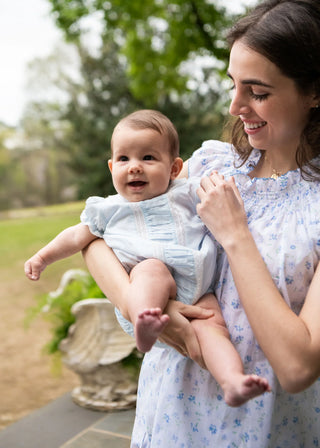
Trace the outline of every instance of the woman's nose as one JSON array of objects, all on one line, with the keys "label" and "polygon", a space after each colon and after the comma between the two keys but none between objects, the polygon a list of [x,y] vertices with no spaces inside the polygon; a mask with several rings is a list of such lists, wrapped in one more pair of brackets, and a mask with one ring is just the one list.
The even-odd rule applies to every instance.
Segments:
[{"label": "woman's nose", "polygon": [[233,116],[238,116],[244,114],[246,114],[251,110],[249,105],[245,98],[239,94],[234,93],[234,95],[231,101],[229,108],[229,113]]}]

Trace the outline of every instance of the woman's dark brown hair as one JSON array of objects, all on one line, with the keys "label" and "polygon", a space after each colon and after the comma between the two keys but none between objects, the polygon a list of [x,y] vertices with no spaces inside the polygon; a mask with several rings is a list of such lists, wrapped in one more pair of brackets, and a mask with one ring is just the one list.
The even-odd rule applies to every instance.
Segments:
[{"label": "woman's dark brown hair", "polygon": [[[303,94],[313,94],[320,99],[320,0],[266,0],[260,4],[247,15],[238,21],[231,29],[228,34],[228,40],[230,47],[238,40],[268,59],[278,67],[283,74],[294,81],[299,92]],[[314,166],[311,160],[320,154],[320,107],[311,110],[308,122],[302,134],[296,154],[296,161],[304,178],[320,179],[320,167]],[[252,150],[240,119],[237,119],[233,125],[232,132],[232,142],[243,162],[247,160]],[[308,174],[304,168],[308,166],[312,169],[313,175]]]}]

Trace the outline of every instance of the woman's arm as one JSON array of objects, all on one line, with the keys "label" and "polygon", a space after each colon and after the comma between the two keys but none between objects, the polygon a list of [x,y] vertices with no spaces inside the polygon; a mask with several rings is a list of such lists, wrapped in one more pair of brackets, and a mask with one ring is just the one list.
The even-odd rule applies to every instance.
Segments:
[{"label": "woman's arm", "polygon": [[276,287],[249,230],[245,213],[242,202],[233,180],[226,182],[223,177],[214,173],[211,178],[204,178],[198,191],[201,202],[198,207],[199,215],[226,251],[233,276],[240,298],[253,331],[257,340],[274,370],[283,388],[292,393],[298,392],[310,386],[320,375],[320,327],[319,323],[320,309],[320,267],[318,267],[299,316],[290,309]]}]

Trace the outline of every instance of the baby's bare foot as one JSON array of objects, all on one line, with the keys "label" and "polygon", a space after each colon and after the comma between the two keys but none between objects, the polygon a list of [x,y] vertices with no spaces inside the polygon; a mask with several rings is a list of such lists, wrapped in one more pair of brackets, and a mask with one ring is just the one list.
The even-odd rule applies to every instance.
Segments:
[{"label": "baby's bare foot", "polygon": [[149,308],[151,309],[146,309],[138,314],[138,318],[136,322],[135,329],[135,336],[138,350],[144,353],[150,350],[163,330],[167,324],[169,320],[169,316],[165,314],[162,314],[162,310],[159,308]]},{"label": "baby's bare foot", "polygon": [[228,387],[225,391],[225,400],[228,405],[234,407],[240,406],[249,400],[266,392],[270,392],[271,390],[270,386],[267,380],[256,375],[253,374],[249,375],[241,375],[238,380]]}]

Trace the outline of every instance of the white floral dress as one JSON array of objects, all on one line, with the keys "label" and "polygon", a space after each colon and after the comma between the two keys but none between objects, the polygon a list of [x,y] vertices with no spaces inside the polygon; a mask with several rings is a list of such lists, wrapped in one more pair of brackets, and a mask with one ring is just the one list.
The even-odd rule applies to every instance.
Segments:
[{"label": "white floral dress", "polygon": [[[311,387],[299,394],[288,394],[282,390],[269,364],[254,337],[239,299],[225,255],[221,252],[215,288],[233,342],[241,356],[246,370],[268,378],[272,391],[249,401],[239,408],[231,408],[225,404],[220,387],[207,371],[202,369],[195,363],[179,354],[173,349],[154,348],[146,354],[140,376],[136,419],[132,439],[131,448],[239,448],[311,448],[320,446],[320,380],[316,381]],[[274,280],[286,301],[297,314],[300,310],[317,265],[320,252],[320,183],[301,180],[300,170],[292,171],[277,179],[251,179],[247,174],[258,161],[261,154],[255,150],[247,163],[239,169],[234,167],[235,156],[229,144],[208,140],[192,157],[189,164],[190,175],[203,176],[215,169],[226,176],[234,175],[245,205],[250,229]]]}]

